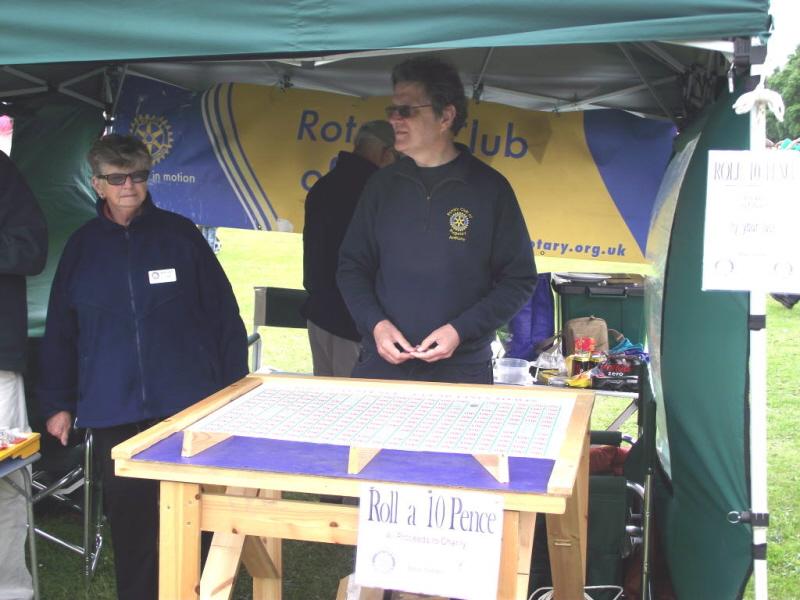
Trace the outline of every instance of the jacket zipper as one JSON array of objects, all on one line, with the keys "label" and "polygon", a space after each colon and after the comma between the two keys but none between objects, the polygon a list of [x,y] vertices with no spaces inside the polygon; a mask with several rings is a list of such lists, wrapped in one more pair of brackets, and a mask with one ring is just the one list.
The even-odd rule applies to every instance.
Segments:
[{"label": "jacket zipper", "polygon": [[400,172],[396,175],[409,179],[411,181],[421,189],[426,199],[426,205],[427,211],[426,215],[424,231],[427,232],[430,230],[430,220],[432,208],[432,198],[436,189],[450,182],[459,182],[466,183],[463,179],[455,177],[450,177],[440,181],[436,184],[433,187],[429,192],[420,180],[408,174]]},{"label": "jacket zipper", "polygon": [[137,356],[137,360],[139,369],[142,399],[142,417],[146,416],[147,400],[142,355],[140,332],[137,314],[132,275],[130,241],[130,234],[127,228],[124,231],[124,236],[126,241],[128,262],[128,269],[127,276],[128,282],[130,303],[132,311],[136,344]]}]

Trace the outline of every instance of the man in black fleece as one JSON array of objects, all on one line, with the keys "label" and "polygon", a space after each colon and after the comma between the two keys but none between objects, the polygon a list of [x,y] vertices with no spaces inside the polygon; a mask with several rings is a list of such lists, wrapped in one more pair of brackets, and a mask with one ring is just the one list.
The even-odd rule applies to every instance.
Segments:
[{"label": "man in black fleece", "polygon": [[358,357],[361,338],[343,300],[335,281],[339,249],[361,193],[369,177],[380,168],[395,161],[393,128],[387,121],[376,120],[364,123],[358,130],[354,139],[352,152],[339,151],[335,167],[315,183],[306,197],[303,239],[303,285],[310,295],[302,311],[307,320],[314,375],[323,376],[349,377]]},{"label": "man in black fleece", "polygon": [[367,183],[340,251],[337,279],[342,295],[363,338],[362,354],[352,374],[356,377],[471,383],[492,383],[490,344],[496,329],[508,321],[531,296],[537,277],[527,229],[512,188],[502,175],[473,156],[453,139],[466,122],[467,111],[463,85],[454,67],[436,58],[423,56],[401,62],[392,72],[394,94],[386,113],[395,131],[395,148],[407,157],[376,173]]}]

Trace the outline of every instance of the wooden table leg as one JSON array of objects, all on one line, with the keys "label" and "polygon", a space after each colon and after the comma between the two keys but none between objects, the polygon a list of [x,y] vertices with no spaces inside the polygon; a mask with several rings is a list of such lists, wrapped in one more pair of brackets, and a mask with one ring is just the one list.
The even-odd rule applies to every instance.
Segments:
[{"label": "wooden table leg", "polygon": [[505,510],[504,514],[500,566],[497,598],[503,600],[523,600],[527,599],[527,593],[536,517],[536,513],[529,513]]},{"label": "wooden table leg", "polygon": [[[228,600],[232,595],[241,562],[246,535],[228,531],[215,531],[201,576],[200,585],[200,600]],[[203,494],[226,494],[253,497],[257,496],[258,490],[248,488],[202,485]]]},{"label": "wooden table leg", "polygon": [[519,561],[519,518],[520,514],[518,511],[504,510],[498,587],[497,600],[517,600],[517,569]]},{"label": "wooden table leg", "polygon": [[587,432],[582,449],[581,461],[572,495],[567,499],[565,513],[561,515],[550,514],[546,515],[548,545],[555,600],[571,600],[582,598],[585,579],[588,518],[588,466],[589,438]]},{"label": "wooden table leg", "polygon": [[[282,594],[282,539],[248,536],[244,549],[243,560],[253,579],[253,600],[281,600]],[[259,497],[279,500],[281,496],[281,491],[261,490],[258,495]]]},{"label": "wooden table leg", "polygon": [[230,600],[241,560],[242,551],[245,540],[245,535],[219,531],[214,533],[209,552],[202,573],[200,583],[200,600]]},{"label": "wooden table leg", "polygon": [[[253,579],[253,600],[281,600],[281,540],[241,534],[235,531],[215,531],[211,547],[201,576],[200,593],[200,600],[228,600],[231,596],[241,561]],[[216,486],[215,493],[225,493],[233,496],[271,498],[280,499],[280,492],[237,487],[222,487]],[[210,490],[204,485],[204,491]]]},{"label": "wooden table leg", "polygon": [[537,513],[520,513],[519,522],[519,546],[517,576],[517,598],[521,600],[527,599],[535,531],[536,518]]},{"label": "wooden table leg", "polygon": [[200,485],[162,481],[160,499],[159,584],[159,600],[192,600],[199,597],[200,566]]}]

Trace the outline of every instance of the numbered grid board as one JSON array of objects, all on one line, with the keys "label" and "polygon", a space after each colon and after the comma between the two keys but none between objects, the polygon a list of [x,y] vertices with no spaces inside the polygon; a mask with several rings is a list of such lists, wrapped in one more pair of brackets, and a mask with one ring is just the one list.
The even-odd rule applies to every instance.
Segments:
[{"label": "numbered grid board", "polygon": [[368,383],[339,385],[333,380],[285,379],[275,377],[190,426],[187,431],[228,434],[238,436],[347,446],[473,454],[493,454],[522,457],[555,459],[558,455],[575,400],[575,395],[560,394],[556,397],[545,397],[532,391],[523,395],[496,388],[429,387],[378,385]]}]

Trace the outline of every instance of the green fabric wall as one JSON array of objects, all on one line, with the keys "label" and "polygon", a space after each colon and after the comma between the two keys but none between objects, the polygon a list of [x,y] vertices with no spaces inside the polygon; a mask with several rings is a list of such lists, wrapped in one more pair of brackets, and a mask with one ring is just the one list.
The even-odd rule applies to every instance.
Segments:
[{"label": "green fabric wall", "polygon": [[15,115],[11,157],[24,175],[46,216],[49,235],[48,261],[44,271],[39,275],[28,279],[29,337],[43,336],[46,310],[51,282],[65,243],[71,233],[95,214],[94,193],[90,185],[90,173],[85,157],[90,146],[103,130],[104,120],[98,109],[82,104],[68,103],[54,99],[43,99],[40,103],[26,105],[24,113]]},{"label": "green fabric wall", "polygon": [[746,149],[749,145],[749,122],[747,116],[736,116],[731,108],[733,98],[725,94],[710,110],[679,196],[668,257],[664,299],[662,338],[662,378],[672,464],[672,493],[661,489],[657,513],[675,591],[681,600],[735,599],[750,569],[751,529],[746,525],[730,525],[725,517],[730,510],[742,510],[749,506],[747,469],[746,390],[748,347],[748,294],[737,292],[702,292],[701,283],[707,162],[709,149]]}]

